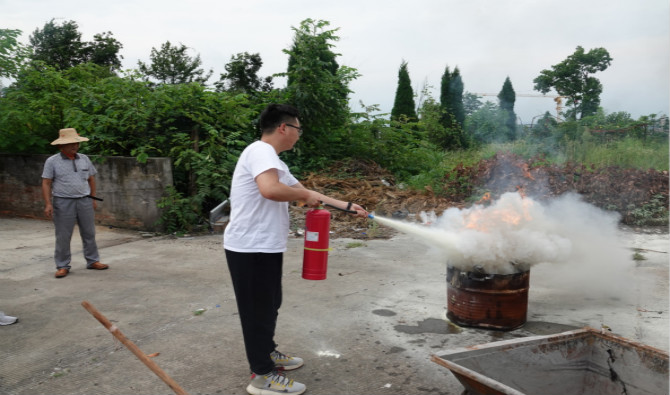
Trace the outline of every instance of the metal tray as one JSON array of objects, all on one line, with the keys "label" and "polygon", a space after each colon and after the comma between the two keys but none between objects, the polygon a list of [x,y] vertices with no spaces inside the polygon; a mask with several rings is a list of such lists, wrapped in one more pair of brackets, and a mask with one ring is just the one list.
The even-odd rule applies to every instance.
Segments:
[{"label": "metal tray", "polygon": [[618,394],[631,395],[646,394],[651,395],[668,394],[669,389],[668,372],[668,353],[660,350],[591,328],[587,328],[545,336],[537,336],[503,341],[441,352],[431,357],[432,361],[449,369],[466,389],[465,394],[548,395],[585,395]]}]

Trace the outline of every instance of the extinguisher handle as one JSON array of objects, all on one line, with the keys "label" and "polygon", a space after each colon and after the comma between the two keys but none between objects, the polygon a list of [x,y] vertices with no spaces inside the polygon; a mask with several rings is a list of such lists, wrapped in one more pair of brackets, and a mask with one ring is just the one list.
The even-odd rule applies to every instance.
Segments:
[{"label": "extinguisher handle", "polygon": [[357,211],[353,210],[349,210],[337,207],[333,205],[321,202],[324,204],[324,205],[329,207],[334,208],[341,211],[354,214],[357,214]]}]

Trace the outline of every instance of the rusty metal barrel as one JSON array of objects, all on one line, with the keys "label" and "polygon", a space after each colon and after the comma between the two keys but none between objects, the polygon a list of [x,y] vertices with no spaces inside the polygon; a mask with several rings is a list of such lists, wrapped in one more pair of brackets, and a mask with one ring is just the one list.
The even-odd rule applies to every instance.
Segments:
[{"label": "rusty metal barrel", "polygon": [[447,274],[447,318],[452,322],[461,326],[476,327],[488,329],[511,330],[521,327],[526,321],[528,301],[530,270],[521,271],[511,274],[491,274],[481,271],[464,271],[448,265]]}]

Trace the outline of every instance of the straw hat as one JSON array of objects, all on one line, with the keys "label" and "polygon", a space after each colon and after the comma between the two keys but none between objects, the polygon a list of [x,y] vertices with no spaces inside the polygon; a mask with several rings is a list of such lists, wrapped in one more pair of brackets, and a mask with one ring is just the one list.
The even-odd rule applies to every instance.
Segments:
[{"label": "straw hat", "polygon": [[73,143],[77,143],[87,141],[89,141],[89,139],[85,137],[79,136],[75,128],[67,128],[59,130],[59,138],[51,143],[51,145],[61,145]]}]

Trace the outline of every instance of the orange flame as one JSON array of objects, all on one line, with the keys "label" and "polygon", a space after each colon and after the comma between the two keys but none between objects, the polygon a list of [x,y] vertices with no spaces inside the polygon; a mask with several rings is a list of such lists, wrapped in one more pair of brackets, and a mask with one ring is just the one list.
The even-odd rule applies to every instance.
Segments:
[{"label": "orange flame", "polygon": [[520,185],[517,185],[516,188],[517,191],[521,197],[522,198],[526,198],[527,195],[526,195],[524,187]]},{"label": "orange flame", "polygon": [[520,167],[523,172],[525,177],[531,179],[531,180],[535,180],[533,176],[531,174],[528,165],[529,164],[523,163]]},{"label": "orange flame", "polygon": [[530,209],[533,205],[533,201],[528,199],[523,199],[521,210],[517,211],[509,208],[487,208],[479,207],[470,212],[465,219],[465,228],[472,229],[483,232],[488,232],[492,229],[504,225],[518,226],[523,221],[531,221],[532,217],[530,213]]},{"label": "orange flame", "polygon": [[490,192],[486,192],[475,204],[479,204],[490,203],[491,196]]}]

